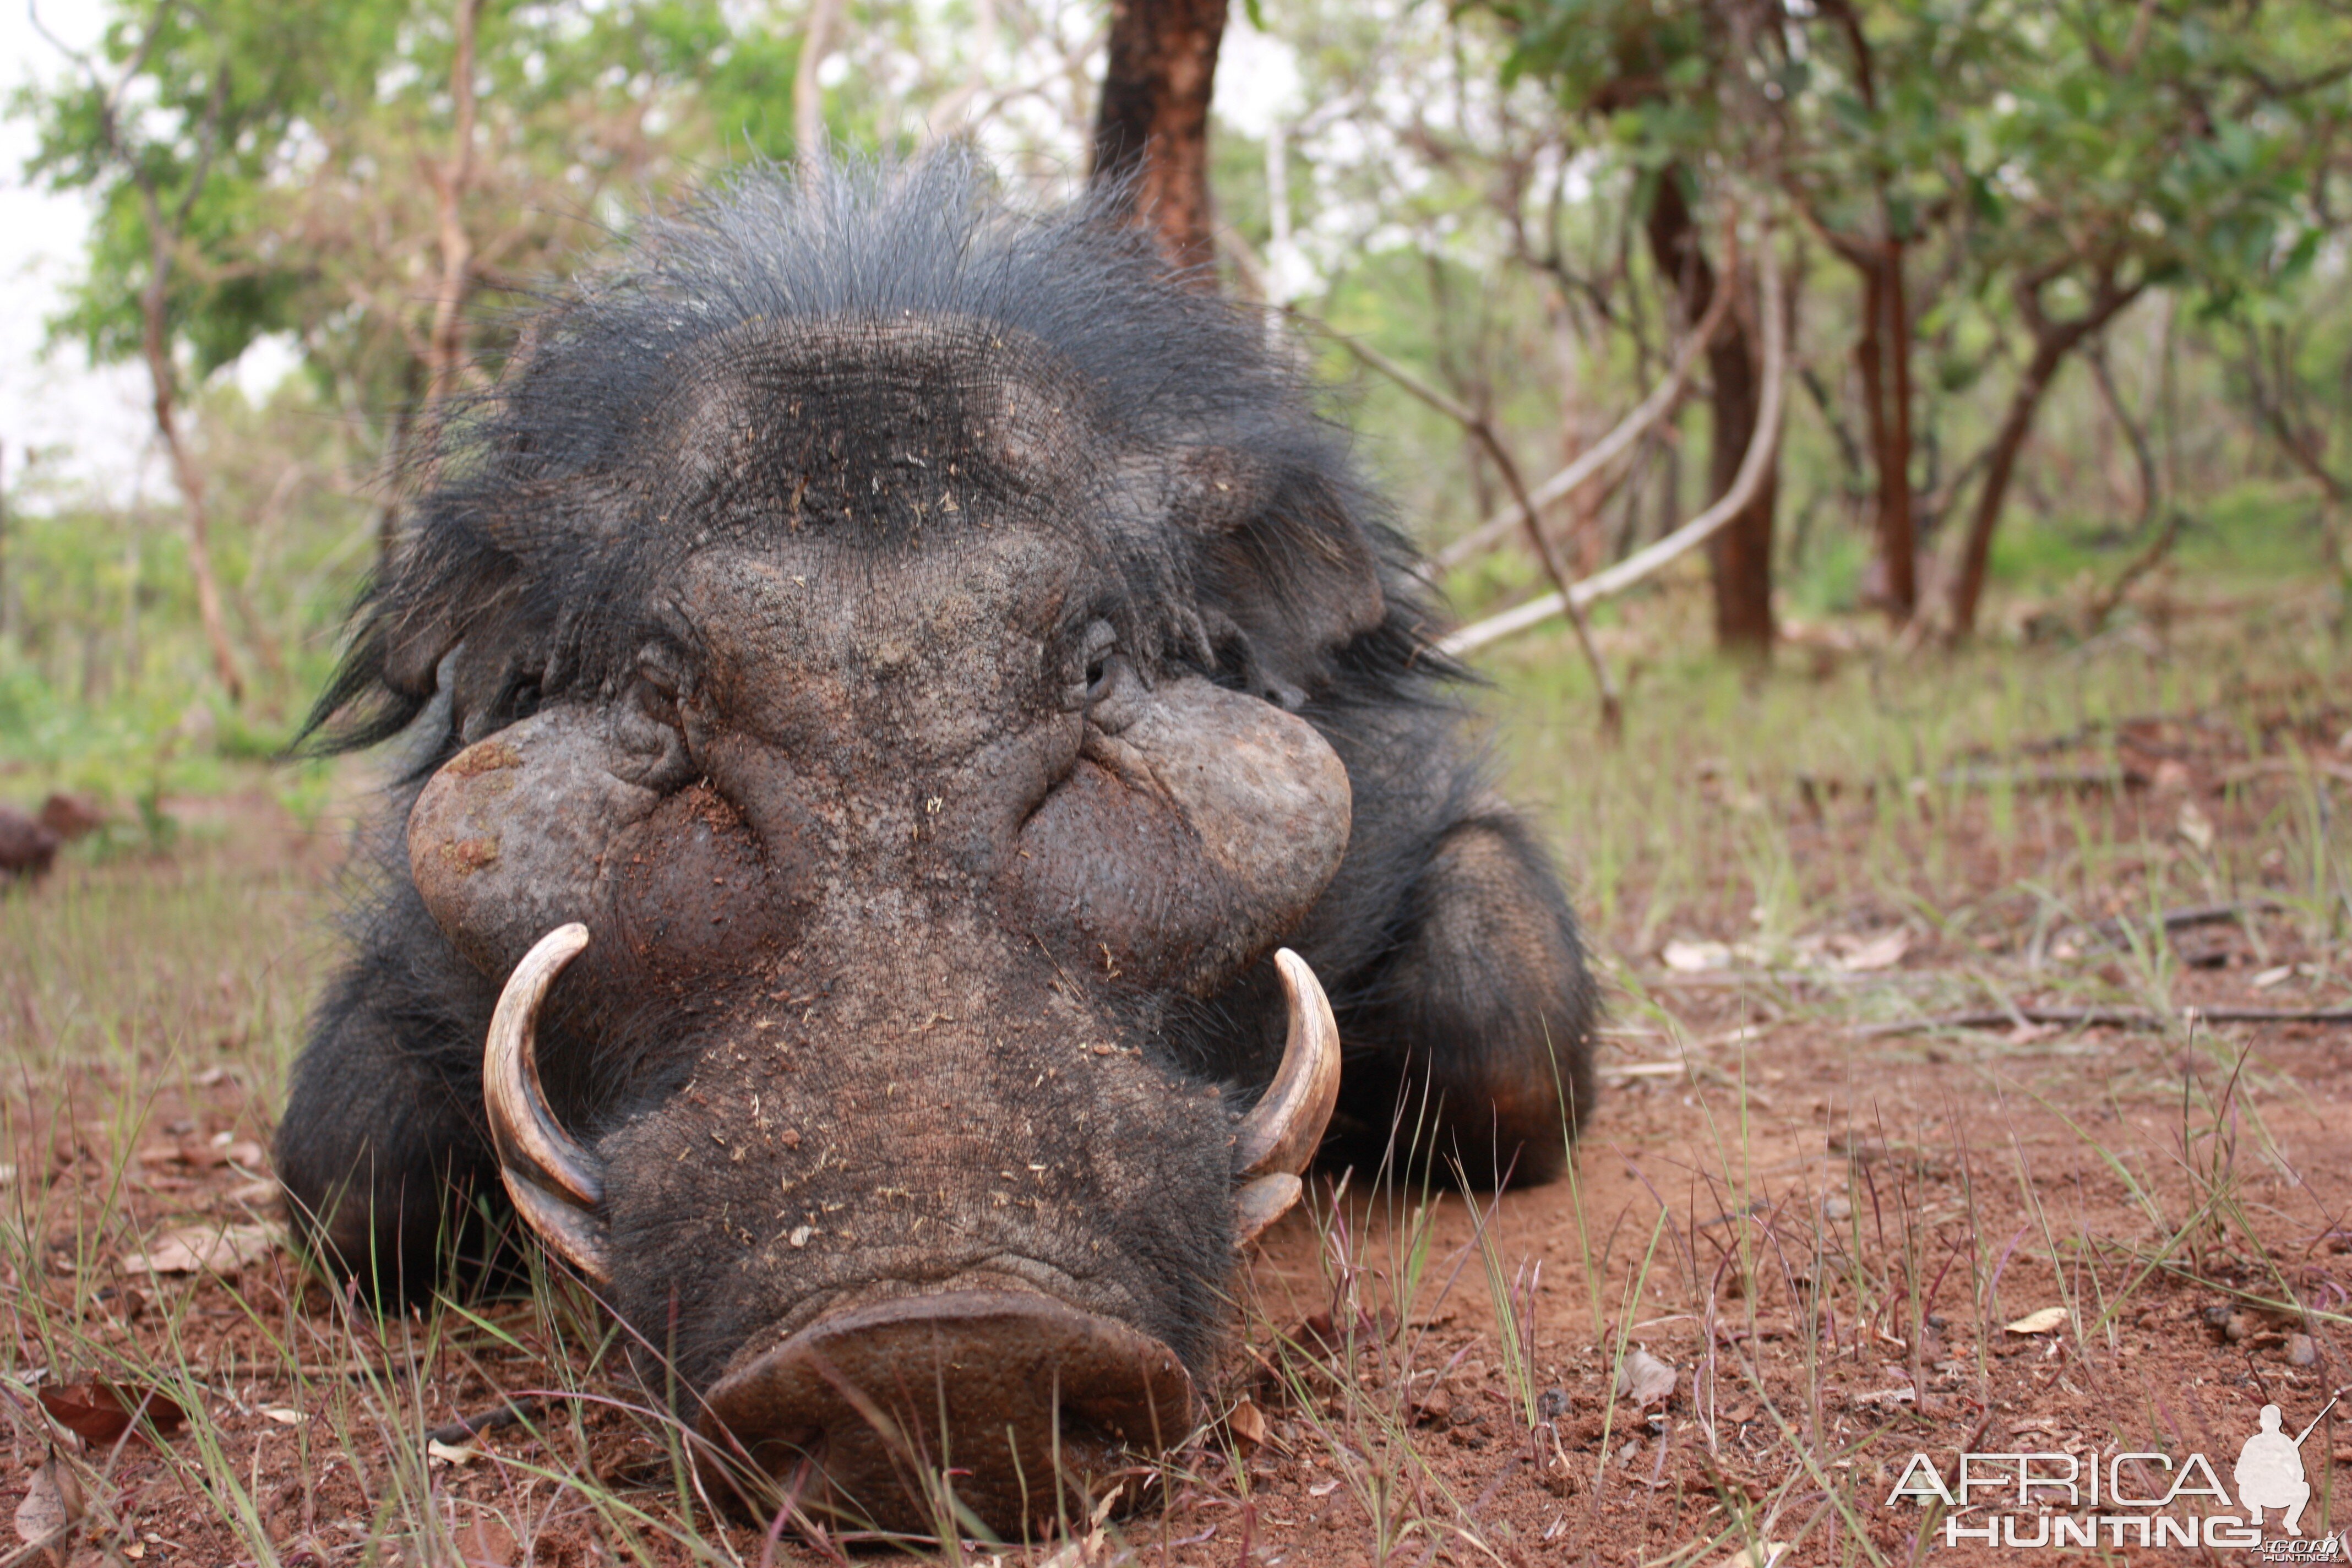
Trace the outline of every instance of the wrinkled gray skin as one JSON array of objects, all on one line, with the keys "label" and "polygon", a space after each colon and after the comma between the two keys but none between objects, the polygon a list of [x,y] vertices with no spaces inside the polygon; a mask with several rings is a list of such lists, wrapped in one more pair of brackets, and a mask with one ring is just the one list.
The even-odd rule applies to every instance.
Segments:
[{"label": "wrinkled gray skin", "polygon": [[[1402,700],[1346,711],[1337,662],[1418,610],[1336,500],[1254,557],[1243,548],[1290,484],[1264,452],[1137,416],[1081,345],[961,310],[749,318],[681,341],[604,399],[583,448],[556,462],[529,400],[593,352],[554,331],[502,395],[520,437],[429,505],[423,541],[362,625],[363,673],[394,693],[440,693],[448,742],[407,808],[392,887],[297,1068],[278,1153],[291,1206],[331,1263],[412,1287],[450,1243],[448,1194],[496,1198],[478,1097],[482,1031],[499,981],[551,927],[583,921],[591,943],[554,985],[535,1050],[554,1112],[601,1171],[609,1301],[714,1447],[825,1506],[898,1530],[930,1527],[920,1471],[953,1465],[958,1496],[994,1529],[1017,1533],[1065,1510],[1053,1466],[1082,1477],[1181,1438],[1224,1329],[1235,1241],[1234,1131],[1283,1038],[1266,956],[1286,937],[1307,950],[1370,1052],[1342,1083],[1360,1132],[1428,1083],[1471,1141],[1546,1171],[1589,1099],[1590,988],[1558,888],[1507,813],[1466,783],[1445,712]],[[1096,226],[1102,274],[1137,289],[1142,261]],[[1248,575],[1289,572],[1313,594],[1268,610]],[[1193,303],[1138,295],[1180,320]]]}]

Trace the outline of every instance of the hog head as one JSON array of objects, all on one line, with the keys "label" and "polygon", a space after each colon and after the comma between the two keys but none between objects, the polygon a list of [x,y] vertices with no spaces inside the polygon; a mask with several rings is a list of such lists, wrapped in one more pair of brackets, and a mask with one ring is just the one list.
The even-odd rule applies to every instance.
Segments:
[{"label": "hog head", "polygon": [[[546,695],[512,721],[479,723],[418,794],[407,822],[407,866],[430,916],[466,961],[505,982],[483,1057],[485,1108],[507,1190],[520,1215],[628,1324],[655,1385],[678,1388],[715,1476],[890,1531],[933,1530],[941,1484],[992,1529],[1016,1533],[1070,1512],[1073,1489],[1184,1436],[1223,1330],[1235,1250],[1294,1202],[1339,1087],[1338,1034],[1315,974],[1279,944],[1329,882],[1349,839],[1349,775],[1312,725],[1215,673],[1204,628],[1170,591],[1250,498],[1248,466],[1220,452],[1158,446],[1074,369],[1007,327],[908,313],[894,321],[756,321],[691,346],[623,431],[560,476],[568,536],[645,541],[597,609],[520,647],[464,626],[449,658],[457,691],[516,689],[516,668]],[[1273,1086],[1250,1104],[1186,1064],[1183,1019],[1267,963],[1287,997],[1287,1045]],[[522,503],[484,482],[484,530],[513,535],[512,561],[551,547],[499,511]]]}]

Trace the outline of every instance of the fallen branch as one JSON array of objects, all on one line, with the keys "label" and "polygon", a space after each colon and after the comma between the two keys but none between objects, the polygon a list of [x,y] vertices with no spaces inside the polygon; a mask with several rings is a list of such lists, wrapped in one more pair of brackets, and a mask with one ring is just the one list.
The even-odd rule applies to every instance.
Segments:
[{"label": "fallen branch", "polygon": [[1759,248],[1763,330],[1764,388],[1754,433],[1731,488],[1719,500],[1677,531],[1598,574],[1510,610],[1457,630],[1438,643],[1439,651],[1457,657],[1538,625],[1564,611],[1580,621],[1585,607],[1641,582],[1719,531],[1748,506],[1770,469],[1781,426],[1787,362],[1785,305],[1779,264],[1769,238]]},{"label": "fallen branch", "polygon": [[[1679,349],[1667,374],[1651,394],[1598,442],[1533,490],[1528,499],[1539,508],[1573,492],[1640,440],[1676,405],[1699,355],[1709,345],[1727,316],[1735,289],[1721,289]],[[1516,504],[1499,510],[1483,523],[1437,553],[1433,563],[1442,569],[1450,568],[1498,544],[1518,521],[1521,509]]]},{"label": "fallen branch", "polygon": [[534,1397],[524,1397],[507,1402],[428,1430],[425,1435],[427,1445],[437,1443],[454,1447],[463,1444],[484,1432],[522,1424],[538,1412],[543,1401]]},{"label": "fallen branch", "polygon": [[[2167,933],[2200,926],[2229,922],[2242,923],[2247,913],[2280,912],[2286,907],[2275,900],[2262,899],[2247,903],[2227,903],[2194,906],[2163,911],[2158,919]],[[2128,944],[2130,923],[2123,917],[2115,917],[2084,928],[2087,934],[2117,945]]]},{"label": "fallen branch", "polygon": [[2257,778],[2279,776],[2299,776],[2306,771],[2314,775],[2352,784],[2352,766],[2305,757],[2299,759],[2262,759],[2232,765],[2222,772],[2215,782],[2214,789],[2217,794],[2231,785],[2246,783]]},{"label": "fallen branch", "polygon": [[[2013,1010],[1996,1009],[1937,1015],[1907,1021],[1853,1026],[1851,1033],[1863,1039],[1949,1028],[2010,1028],[2021,1021],[2029,1025],[2079,1027],[2106,1027],[2147,1030],[2160,1029],[2168,1019],[2151,1011],[2132,1009],[2022,1005]],[[2205,1023],[2273,1024],[2297,1023],[2352,1026],[2352,1007],[2302,1009],[2190,1006],[2180,1009],[2181,1019]]]}]

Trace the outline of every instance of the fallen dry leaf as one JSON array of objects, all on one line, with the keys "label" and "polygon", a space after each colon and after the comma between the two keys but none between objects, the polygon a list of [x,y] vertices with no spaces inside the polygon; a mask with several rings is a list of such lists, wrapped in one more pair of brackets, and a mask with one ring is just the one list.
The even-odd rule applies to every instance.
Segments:
[{"label": "fallen dry leaf", "polygon": [[1898,928],[1874,938],[1855,942],[1838,962],[1838,967],[1848,972],[1862,973],[1880,971],[1895,967],[1907,952],[1910,945],[1910,936],[1907,931]]},{"label": "fallen dry leaf", "polygon": [[233,1276],[246,1266],[267,1258],[280,1245],[277,1230],[270,1226],[247,1224],[194,1226],[166,1232],[154,1238],[146,1253],[126,1255],[121,1264],[126,1271],[173,1274],[209,1272]]},{"label": "fallen dry leaf", "polygon": [[27,1494],[15,1510],[14,1523],[20,1539],[29,1546],[57,1541],[79,1519],[82,1511],[82,1496],[79,1482],[68,1468],[60,1466],[54,1451],[34,1475]]},{"label": "fallen dry leaf", "polygon": [[1253,1402],[1244,1398],[1228,1415],[1226,1424],[1234,1439],[1245,1454],[1265,1444],[1267,1433],[1267,1425],[1264,1415]]},{"label": "fallen dry leaf", "polygon": [[143,1415],[158,1435],[167,1435],[185,1423],[186,1414],[180,1405],[158,1390],[122,1389],[107,1381],[94,1377],[85,1381],[39,1389],[38,1400],[53,1419],[89,1445],[101,1446],[114,1443]]},{"label": "fallen dry leaf", "polygon": [[1700,973],[1728,968],[1733,955],[1727,944],[1711,942],[1687,942],[1677,939],[1667,942],[1661,952],[1662,960],[1669,970],[1680,973]]},{"label": "fallen dry leaf", "polygon": [[2215,841],[2215,827],[2210,818],[2191,800],[2184,800],[2179,810],[2176,826],[2180,836],[2201,854],[2210,852]]},{"label": "fallen dry leaf", "polygon": [[2035,1335],[2053,1332],[2066,1326],[2070,1320],[2068,1310],[2063,1307],[2053,1306],[2037,1310],[2005,1325],[2006,1331],[2022,1335]]},{"label": "fallen dry leaf", "polygon": [[263,1407],[259,1413],[270,1421],[282,1425],[294,1426],[302,1424],[307,1418],[301,1411],[289,1407]]},{"label": "fallen dry leaf", "polygon": [[1678,1375],[1676,1370],[1640,1347],[1636,1347],[1627,1355],[1619,1373],[1615,1392],[1619,1396],[1630,1398],[1638,1407],[1663,1403],[1674,1393]]}]

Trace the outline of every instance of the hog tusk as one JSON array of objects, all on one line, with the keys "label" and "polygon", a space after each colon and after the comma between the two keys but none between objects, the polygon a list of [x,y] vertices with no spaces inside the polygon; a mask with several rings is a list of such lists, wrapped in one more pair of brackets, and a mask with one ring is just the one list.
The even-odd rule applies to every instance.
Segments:
[{"label": "hog tusk", "polygon": [[574,921],[549,932],[518,963],[502,990],[487,1038],[483,1073],[488,1119],[504,1184],[521,1216],[550,1247],[584,1274],[600,1282],[609,1279],[609,1252],[604,1222],[592,1212],[603,1198],[602,1163],[565,1131],[548,1109],[535,1058],[535,1036],[541,1007],[556,977],[590,942],[586,926]]},{"label": "hog tusk", "polygon": [[1340,1077],[1339,1041],[1328,998],[1308,964],[1294,952],[1283,948],[1275,958],[1289,1005],[1286,1048],[1274,1082],[1239,1126],[1234,1157],[1237,1171],[1244,1177],[1304,1173],[1318,1150],[1335,1105]]},{"label": "hog tusk", "polygon": [[1297,1203],[1304,1187],[1299,1176],[1287,1173],[1277,1173],[1251,1179],[1235,1191],[1235,1247],[1246,1247]]}]

